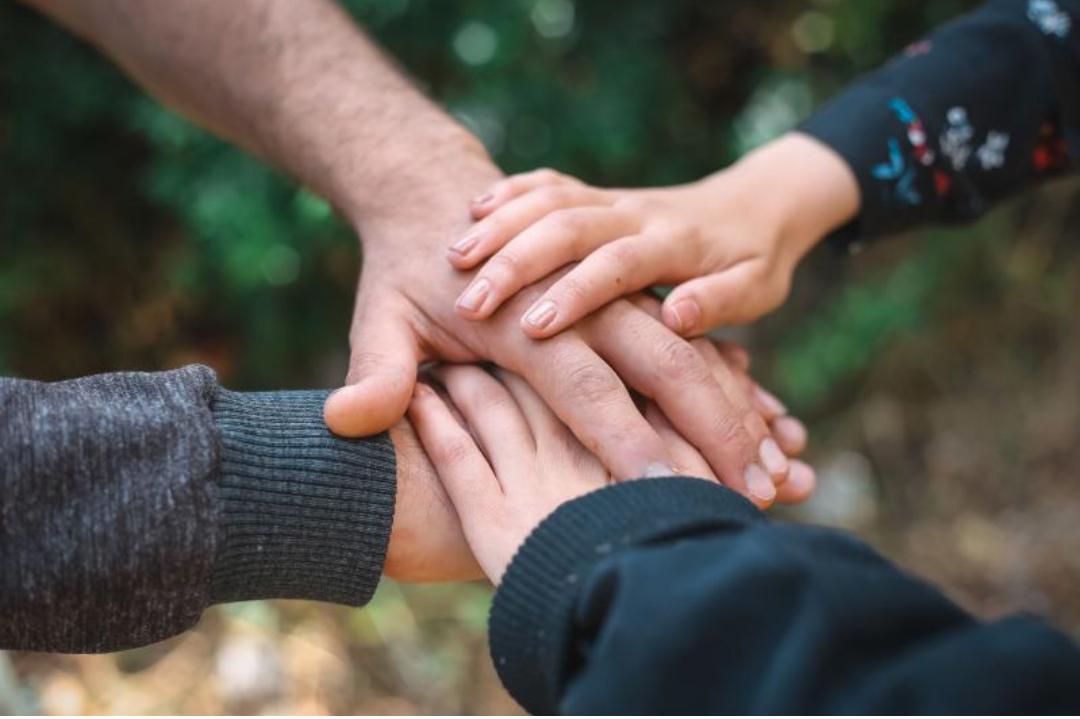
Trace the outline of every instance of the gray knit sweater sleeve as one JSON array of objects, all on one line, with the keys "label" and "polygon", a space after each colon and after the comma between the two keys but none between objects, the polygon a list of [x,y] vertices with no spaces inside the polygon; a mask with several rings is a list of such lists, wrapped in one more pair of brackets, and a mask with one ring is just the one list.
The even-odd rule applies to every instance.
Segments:
[{"label": "gray knit sweater sleeve", "polygon": [[361,606],[369,600],[381,572],[394,511],[395,455],[387,436],[350,441],[330,435],[321,419],[325,392],[236,393],[219,388],[211,369],[195,366],[171,372],[110,374],[57,383],[0,379],[0,649],[73,652],[112,651],[159,641],[191,627],[210,604],[248,599],[303,598]]}]

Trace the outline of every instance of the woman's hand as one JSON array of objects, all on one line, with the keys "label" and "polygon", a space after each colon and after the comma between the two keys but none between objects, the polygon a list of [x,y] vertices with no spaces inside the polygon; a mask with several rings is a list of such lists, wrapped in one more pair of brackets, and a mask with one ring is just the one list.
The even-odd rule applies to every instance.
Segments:
[{"label": "woman's hand", "polygon": [[571,263],[580,262],[541,295],[521,317],[522,330],[536,340],[551,337],[617,297],[657,284],[678,284],[663,303],[663,322],[684,337],[702,333],[719,325],[746,323],[778,307],[787,297],[796,265],[820,238],[856,214],[859,190],[849,169],[834,152],[810,137],[792,134],[766,146],[725,171],[690,185],[650,190],[609,190],[594,188],[551,170],[541,170],[501,180],[472,203],[477,224],[449,249],[449,260],[458,269],[470,269],[488,260],[456,302],[458,313],[466,319],[483,320],[520,290]]},{"label": "woman's hand", "polygon": [[[596,457],[585,449],[523,379],[498,369],[495,376],[473,366],[451,366],[435,370],[453,404],[452,410],[435,391],[425,385],[418,385],[408,415],[460,517],[466,538],[486,575],[498,585],[518,547],[541,521],[563,503],[604,486],[613,479]],[[674,431],[657,407],[650,404],[646,409],[646,418],[664,440],[681,474],[716,480],[703,457]],[[795,461],[786,486],[789,492],[806,495],[812,490],[813,473],[808,466]]]}]

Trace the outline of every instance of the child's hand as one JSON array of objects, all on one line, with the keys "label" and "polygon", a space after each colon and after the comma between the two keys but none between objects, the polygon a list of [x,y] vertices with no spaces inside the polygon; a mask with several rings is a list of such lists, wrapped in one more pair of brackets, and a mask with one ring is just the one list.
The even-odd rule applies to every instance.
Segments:
[{"label": "child's hand", "polygon": [[[581,445],[523,380],[500,370],[495,377],[474,366],[454,366],[437,370],[461,421],[433,389],[419,384],[408,415],[454,504],[475,557],[489,578],[498,584],[518,547],[541,521],[563,503],[606,485],[612,479],[597,459]],[[646,408],[646,417],[666,442],[681,474],[715,480],[705,459],[674,431],[654,404]],[[805,464],[794,462],[786,491],[804,496],[812,490],[813,472]]]},{"label": "child's hand", "polygon": [[521,326],[529,336],[539,339],[550,337],[617,297],[657,284],[678,284],[663,303],[663,321],[681,335],[699,334],[720,325],[749,322],[779,306],[787,297],[795,266],[814,244],[857,212],[858,188],[850,170],[834,152],[809,137],[793,133],[748,156],[733,167],[694,184],[653,190],[601,190],[547,169],[508,178],[474,201],[472,211],[479,222],[449,250],[449,259],[458,269],[469,269],[488,260],[457,302],[459,314],[474,321],[487,318],[514,293],[571,263],[581,262],[547,290],[522,317]]}]

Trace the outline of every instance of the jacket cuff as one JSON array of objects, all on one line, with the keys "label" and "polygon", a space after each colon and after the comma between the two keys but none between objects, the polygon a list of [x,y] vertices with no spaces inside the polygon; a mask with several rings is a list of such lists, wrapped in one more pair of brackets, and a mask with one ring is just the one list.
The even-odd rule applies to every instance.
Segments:
[{"label": "jacket cuff", "polygon": [[326,391],[246,393],[218,389],[211,407],[221,446],[217,486],[219,521],[218,550],[210,590],[211,603],[278,598],[318,600],[359,607],[369,601],[380,579],[395,508],[396,472],[394,447],[387,434],[361,440],[339,438],[326,429],[322,412]]},{"label": "jacket cuff", "polygon": [[895,131],[898,137],[903,129],[889,111],[890,94],[872,82],[863,81],[827,103],[798,127],[799,131],[820,141],[835,151],[849,166],[857,179],[860,193],[860,213],[851,222],[833,232],[828,239],[833,248],[847,254],[857,253],[866,243],[884,234],[903,229],[913,221],[914,208],[898,206],[889,195],[889,185],[874,176],[873,169],[889,160],[889,132]]},{"label": "jacket cuff", "polygon": [[589,494],[559,507],[534,530],[517,552],[494,599],[489,626],[490,651],[499,676],[511,695],[527,710],[536,714],[555,714],[566,674],[572,612],[578,594],[594,566],[628,548],[725,528],[736,528],[765,518],[748,500],[712,481],[686,478],[661,478],[619,483]]}]

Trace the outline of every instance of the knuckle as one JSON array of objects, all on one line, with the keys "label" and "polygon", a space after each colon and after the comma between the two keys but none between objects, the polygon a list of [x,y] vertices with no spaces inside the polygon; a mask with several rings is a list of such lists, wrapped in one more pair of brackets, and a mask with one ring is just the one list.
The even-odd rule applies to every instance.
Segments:
[{"label": "knuckle", "polygon": [[638,266],[639,262],[640,253],[635,245],[630,242],[616,242],[604,246],[601,250],[601,256],[606,264],[621,272],[625,272],[633,268]]},{"label": "knuckle", "polygon": [[614,205],[618,209],[633,214],[644,214],[656,209],[658,204],[655,201],[639,197],[624,197],[617,200]]},{"label": "knuckle", "polygon": [[558,183],[562,178],[561,173],[551,168],[544,167],[535,171],[535,178],[540,181],[547,183]]},{"label": "knuckle", "polygon": [[522,269],[522,262],[519,256],[515,252],[504,249],[495,255],[490,261],[483,274],[494,280],[499,280],[507,278],[513,279],[520,276]]},{"label": "knuckle", "polygon": [[549,185],[537,189],[535,193],[539,202],[551,208],[562,206],[567,202],[567,193],[565,189],[556,185]]},{"label": "knuckle", "polygon": [[735,412],[724,412],[714,422],[714,433],[723,447],[738,449],[748,456],[753,454],[752,442],[745,427],[741,413]]},{"label": "knuckle", "polygon": [[567,394],[579,402],[586,404],[609,402],[618,392],[618,381],[608,367],[598,362],[578,362],[569,366],[565,373],[564,387]]},{"label": "knuckle", "polygon": [[485,386],[477,390],[473,400],[478,410],[482,413],[486,413],[506,407],[511,403],[510,395],[500,387],[490,386]]},{"label": "knuckle", "polygon": [[469,441],[463,438],[453,438],[445,441],[439,445],[436,451],[440,462],[449,465],[459,464],[469,460],[471,458],[474,448]]},{"label": "knuckle", "polygon": [[549,230],[555,233],[571,236],[579,234],[583,225],[581,213],[573,210],[559,210],[552,213],[546,220],[546,224]]},{"label": "knuckle", "polygon": [[695,251],[701,249],[703,242],[703,237],[698,227],[679,221],[669,226],[668,231],[675,242],[693,248]]},{"label": "knuckle", "polygon": [[690,344],[708,366],[715,371],[725,365],[725,361],[720,353],[710,340],[700,337],[689,340]]},{"label": "knuckle", "polygon": [[711,371],[693,346],[681,339],[670,339],[659,346],[657,368],[663,376],[677,383],[684,384],[699,384],[711,381]]},{"label": "knuckle", "polygon": [[559,280],[556,286],[558,295],[562,298],[565,303],[576,306],[580,305],[588,300],[590,296],[588,288],[572,272]]}]

